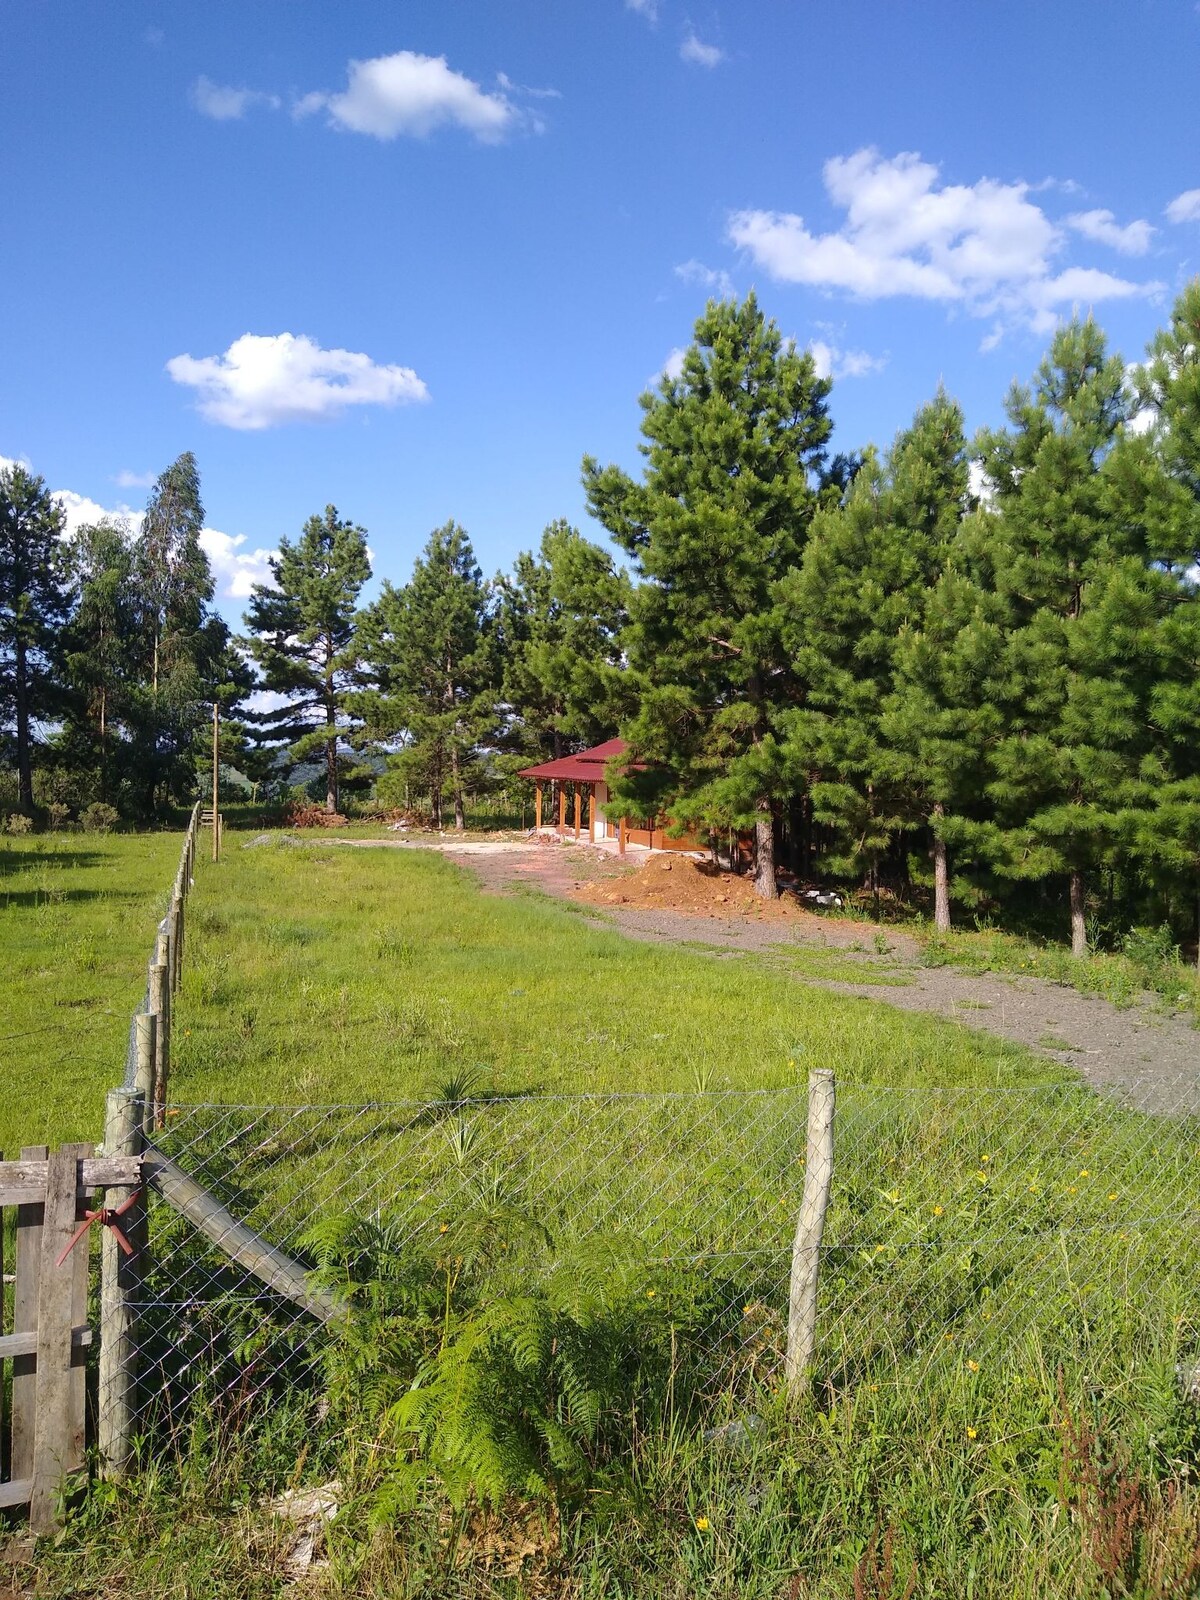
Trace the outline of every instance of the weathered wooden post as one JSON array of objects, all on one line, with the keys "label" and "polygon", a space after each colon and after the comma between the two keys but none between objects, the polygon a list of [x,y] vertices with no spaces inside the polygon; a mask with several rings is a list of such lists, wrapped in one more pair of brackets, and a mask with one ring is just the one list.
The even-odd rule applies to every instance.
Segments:
[{"label": "weathered wooden post", "polygon": [[[106,1191],[106,1207],[114,1210],[138,1195],[118,1225],[134,1251],[126,1256],[112,1227],[102,1229],[99,1374],[98,1381],[98,1446],[105,1475],[118,1477],[129,1464],[136,1405],[138,1345],[136,1327],[136,1309],[146,1236],[146,1209],[138,1189],[119,1188]],[[118,1089],[107,1096],[104,1153],[110,1156],[138,1157],[142,1154],[145,1104],[142,1094]]]},{"label": "weathered wooden post", "polygon": [[576,842],[579,839],[581,830],[581,792],[578,784],[574,784],[574,835]]},{"label": "weathered wooden post", "polygon": [[87,1286],[87,1241],[70,1250],[78,1212],[78,1162],[92,1153],[88,1145],[68,1145],[48,1157],[37,1293],[35,1377],[35,1420],[29,1512],[29,1530],[37,1536],[51,1531],[57,1524],[59,1495],[65,1478],[82,1464],[84,1457],[85,1370],[73,1362],[73,1330],[86,1320]]},{"label": "weathered wooden post", "polygon": [[794,1236],[789,1287],[789,1304],[784,1383],[791,1394],[798,1393],[813,1359],[816,1340],[817,1294],[821,1245],[833,1173],[834,1139],[835,1083],[833,1070],[817,1068],[809,1073],[805,1177],[802,1201]]},{"label": "weathered wooden post", "polygon": [[535,832],[541,832],[542,823],[543,784],[539,778],[535,785]]},{"label": "weathered wooden post", "polygon": [[146,1134],[152,1130],[156,1084],[156,1071],[158,1019],[152,1009],[149,1013],[138,1013],[135,1017],[135,1043],[136,1047],[134,1091],[142,1100],[143,1127]]},{"label": "weathered wooden post", "polygon": [[160,1126],[167,1097],[170,1049],[170,990],[168,965],[163,959],[157,959],[150,970],[150,1007],[155,1019],[155,1076],[152,1100],[152,1126]]}]

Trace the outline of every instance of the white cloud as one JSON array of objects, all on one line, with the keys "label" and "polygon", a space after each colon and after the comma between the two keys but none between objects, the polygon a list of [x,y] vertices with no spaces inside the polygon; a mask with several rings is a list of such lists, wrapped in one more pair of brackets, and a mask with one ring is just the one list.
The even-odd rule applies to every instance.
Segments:
[{"label": "white cloud", "polygon": [[134,511],[126,505],[121,505],[116,508],[106,508],[93,499],[70,490],[53,490],[52,494],[62,507],[65,516],[64,531],[65,536],[73,536],[81,526],[107,521],[124,525],[130,535],[135,535],[141,524],[143,513]]},{"label": "white cloud", "polygon": [[503,72],[498,72],[497,81],[501,89],[508,93],[541,99],[562,99],[561,91],[548,87],[535,87],[517,84]]},{"label": "white cloud", "polygon": [[191,90],[191,101],[196,110],[216,121],[240,120],[251,107],[260,106],[275,110],[279,109],[281,102],[277,95],[240,87],[220,86],[202,75],[196,81]]},{"label": "white cloud", "polygon": [[745,209],[730,216],[728,238],[778,281],[846,292],[870,300],[903,295],[961,306],[971,314],[1027,324],[1044,333],[1054,326],[1056,308],[1079,299],[1091,301],[1157,293],[1161,284],[1131,282],[1092,268],[1071,267],[1055,274],[1050,263],[1064,247],[1064,232],[1030,198],[1030,186],[1020,181],[1008,184],[985,178],[971,185],[941,185],[937,168],[912,152],[888,158],[871,148],[827,161],[822,172],[828,196],[847,213],[838,231],[814,235],[798,214]]},{"label": "white cloud", "polygon": [[659,14],[659,5],[658,0],[625,0],[626,8],[644,17],[651,23],[657,22]]},{"label": "white cloud", "polygon": [[809,342],[808,349],[813,358],[818,377],[850,378],[867,375],[884,370],[887,364],[887,356],[877,357],[863,350],[845,350],[822,339],[816,339]]},{"label": "white cloud", "polygon": [[211,528],[204,528],[198,541],[208,558],[219,593],[223,598],[248,599],[254,585],[259,583],[274,587],[269,560],[279,552],[262,548],[245,551],[240,548],[246,543],[246,535],[229,535]]},{"label": "white cloud", "polygon": [[1200,188],[1186,191],[1171,200],[1165,208],[1165,215],[1170,222],[1177,224],[1200,220]]},{"label": "white cloud", "polygon": [[730,275],[725,271],[710,268],[695,258],[675,267],[674,273],[684,284],[698,286],[715,292],[722,299],[736,298],[736,289]]},{"label": "white cloud", "polygon": [[292,421],[310,421],[336,416],[351,405],[392,405],[427,400],[427,387],[410,367],[377,364],[366,354],[321,347],[310,338],[286,333],[268,336],[246,334],[235,340],[222,355],[197,358],[185,353],[167,362],[167,371],[176,382],[197,390],[200,414],[212,422],[237,429],[257,430]]},{"label": "white cloud", "polygon": [[504,93],[486,93],[477,83],[448,67],[446,59],[402,50],[391,55],[349,63],[347,89],[338,93],[317,92],[304,96],[293,108],[299,117],[325,108],[334,127],[375,137],[383,142],[404,135],[423,138],[446,124],[461,126],[484,143],[498,143],[520,122],[522,113]]},{"label": "white cloud", "polygon": [[139,473],[124,469],[114,475],[113,481],[120,487],[127,488],[148,488],[154,485],[157,475],[152,471]]},{"label": "white cloud", "polygon": [[651,385],[656,385],[665,378],[677,382],[682,375],[686,350],[682,347],[675,347],[669,353],[659,371],[653,375],[649,381]]},{"label": "white cloud", "polygon": [[702,42],[693,31],[689,31],[680,45],[680,57],[686,63],[710,69],[714,68],[725,59],[724,52],[716,46]]},{"label": "white cloud", "polygon": [[1096,209],[1069,215],[1065,218],[1066,225],[1086,238],[1108,245],[1120,253],[1133,256],[1144,255],[1149,248],[1155,229],[1147,221],[1137,220],[1123,226],[1117,223],[1113,213],[1106,209]]}]

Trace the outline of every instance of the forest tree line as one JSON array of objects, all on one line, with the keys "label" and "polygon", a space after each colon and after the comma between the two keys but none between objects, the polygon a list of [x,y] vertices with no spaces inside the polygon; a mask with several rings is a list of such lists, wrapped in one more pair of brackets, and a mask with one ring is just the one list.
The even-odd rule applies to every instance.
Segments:
[{"label": "forest tree line", "polygon": [[321,801],[335,811],[354,790],[393,804],[423,800],[435,821],[465,825],[465,796],[508,782],[517,768],[623,732],[640,764],[614,783],[614,807],[711,832],[752,834],[758,892],[774,895],[782,852],[795,872],[929,894],[938,927],[949,926],[951,900],[974,910],[1033,908],[1069,926],[1076,954],[1087,951],[1089,916],[1110,925],[1166,921],[1186,939],[1200,912],[1200,280],[1185,288],[1141,366],[1128,369],[1090,317],[1062,327],[1030,382],[1009,391],[1005,426],[967,437],[959,405],[939,391],[885,449],[831,455],[830,383],[749,299],[708,305],[678,373],[641,398],[641,476],[584,458],[588,509],[630,561],[630,573],[567,523],[555,522],[509,572],[485,580],[465,530],[452,521],[432,533],[408,581],[361,602],[370,571],[365,531],[328,506],[272,557],[272,583],[256,587],[237,640],[211,608],[212,577],[197,538],[203,519],[195,461],[185,454],[159,478],[137,537],[103,522],[64,541],[59,510],[39,479],[18,466],[0,474],[0,695],[7,769],[0,811],[106,804],[139,821],[194,793],[206,759],[204,731],[214,698],[233,719],[235,765],[262,783],[314,770]]}]

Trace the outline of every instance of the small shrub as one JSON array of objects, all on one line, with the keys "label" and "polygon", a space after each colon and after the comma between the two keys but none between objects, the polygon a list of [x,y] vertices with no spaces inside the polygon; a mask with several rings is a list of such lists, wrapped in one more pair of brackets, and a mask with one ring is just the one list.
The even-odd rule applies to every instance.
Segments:
[{"label": "small shrub", "polygon": [[1163,966],[1176,964],[1180,958],[1179,949],[1175,941],[1170,927],[1165,923],[1157,928],[1134,927],[1126,935],[1124,941],[1124,955],[1137,966],[1148,972],[1155,972]]},{"label": "small shrub", "polygon": [[80,824],[85,833],[105,834],[111,832],[116,826],[119,820],[119,814],[114,807],[102,802],[93,802],[84,809],[80,817]]},{"label": "small shrub", "polygon": [[26,835],[31,831],[33,826],[32,819],[26,815],[19,813],[12,813],[7,819],[5,830],[8,834],[16,836]]},{"label": "small shrub", "polygon": [[59,831],[67,824],[70,814],[70,807],[62,802],[51,802],[46,808],[50,828],[54,831]]}]

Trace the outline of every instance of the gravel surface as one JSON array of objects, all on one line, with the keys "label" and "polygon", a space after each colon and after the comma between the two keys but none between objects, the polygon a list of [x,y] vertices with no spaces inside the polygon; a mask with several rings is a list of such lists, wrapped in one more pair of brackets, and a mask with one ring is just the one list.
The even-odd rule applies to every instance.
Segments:
[{"label": "gravel surface", "polygon": [[[1103,999],[1040,979],[1001,973],[972,974],[952,967],[928,968],[919,964],[917,941],[893,929],[814,913],[782,923],[606,905],[594,909],[595,920],[642,941],[715,946],[714,955],[743,950],[778,956],[795,949],[824,949],[863,969],[860,981],[837,981],[792,971],[795,981],[913,1011],[931,1012],[959,1024],[999,1035],[1072,1067],[1097,1088],[1120,1092],[1142,1110],[1160,1114],[1200,1110],[1200,1035],[1188,1017],[1171,1016],[1151,997],[1124,1010]],[[439,842],[451,859],[459,853],[487,890],[504,893],[523,884],[569,899],[586,882],[625,875],[632,869],[606,851],[580,844],[464,851]],[[880,933],[889,947],[886,955],[853,950],[851,945],[871,945]]]}]

